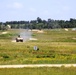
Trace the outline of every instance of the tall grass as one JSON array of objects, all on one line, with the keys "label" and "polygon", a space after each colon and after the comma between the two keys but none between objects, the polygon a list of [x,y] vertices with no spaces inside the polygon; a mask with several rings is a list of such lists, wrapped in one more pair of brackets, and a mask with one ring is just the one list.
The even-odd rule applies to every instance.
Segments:
[{"label": "tall grass", "polygon": [[54,68],[41,67],[43,68],[23,68],[19,69],[21,68],[17,69],[12,69],[14,68],[9,69],[5,68],[7,69],[0,69],[0,75],[76,75],[76,68],[72,67],[68,68],[61,67],[63,68],[52,67]]},{"label": "tall grass", "polygon": [[[76,63],[76,40],[71,38],[75,38],[76,37],[76,33],[75,31],[71,31],[71,30],[67,32],[68,31],[64,31],[62,28],[60,31],[54,30],[44,30],[44,33],[33,32],[32,37],[35,38],[39,39],[35,41],[35,40],[23,42],[11,42],[13,37],[17,36],[18,35],[20,31],[18,30],[9,30],[7,34],[3,35],[0,35],[0,39],[1,37],[0,42],[0,64],[43,64],[52,63],[50,64],[55,63],[55,64],[59,63],[57,64],[64,63]],[[34,50],[34,46],[36,46],[40,49],[37,51]]]}]

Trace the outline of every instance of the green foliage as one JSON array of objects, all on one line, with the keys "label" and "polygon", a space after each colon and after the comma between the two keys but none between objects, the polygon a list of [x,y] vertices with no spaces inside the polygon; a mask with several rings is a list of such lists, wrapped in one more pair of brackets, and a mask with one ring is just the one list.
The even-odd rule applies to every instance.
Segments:
[{"label": "green foliage", "polygon": [[36,34],[32,34],[33,37],[37,35]]},{"label": "green foliage", "polygon": [[[52,20],[54,19],[43,20],[39,17],[38,16],[36,20],[26,21],[11,21],[3,23],[1,21],[0,26],[1,31],[2,30],[6,30],[7,29],[6,25],[11,25],[11,28],[20,29],[18,28],[28,29],[26,28],[33,29],[41,29],[39,30],[44,29],[48,29],[46,28],[50,29],[63,28],[76,28],[76,19],[70,18],[70,20],[66,21],[68,20],[64,21],[66,20]],[[3,26],[3,24],[4,24],[4,25]]]},{"label": "green foliage", "polygon": [[9,58],[9,56],[5,54],[1,55],[1,57],[3,57],[5,59]]}]

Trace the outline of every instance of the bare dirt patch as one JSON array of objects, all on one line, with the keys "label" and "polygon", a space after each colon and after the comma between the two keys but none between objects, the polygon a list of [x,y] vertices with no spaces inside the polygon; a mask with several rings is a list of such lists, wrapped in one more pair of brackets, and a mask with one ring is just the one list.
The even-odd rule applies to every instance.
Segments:
[{"label": "bare dirt patch", "polygon": [[33,38],[29,38],[29,40],[37,40],[39,39]]},{"label": "bare dirt patch", "polygon": [[0,34],[7,34],[9,32],[3,32]]},{"label": "bare dirt patch", "polygon": [[42,30],[38,30],[37,34],[38,33],[44,33],[44,31]]},{"label": "bare dirt patch", "polygon": [[31,31],[39,33],[44,33],[44,31],[42,30],[35,29],[31,30],[28,31]]},{"label": "bare dirt patch", "polygon": [[76,38],[71,38],[74,40],[76,40]]}]

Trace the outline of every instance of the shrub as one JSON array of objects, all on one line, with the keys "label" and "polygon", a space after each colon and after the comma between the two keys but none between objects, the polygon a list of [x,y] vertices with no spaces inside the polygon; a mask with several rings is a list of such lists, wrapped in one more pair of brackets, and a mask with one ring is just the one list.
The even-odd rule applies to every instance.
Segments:
[{"label": "shrub", "polygon": [[1,56],[5,59],[9,58],[9,56],[5,54],[4,54]]}]

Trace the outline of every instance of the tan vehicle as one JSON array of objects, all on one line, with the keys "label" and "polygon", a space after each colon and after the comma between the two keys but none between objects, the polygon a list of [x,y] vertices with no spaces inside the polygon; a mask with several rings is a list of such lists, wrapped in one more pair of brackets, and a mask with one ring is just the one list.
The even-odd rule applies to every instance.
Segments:
[{"label": "tan vehicle", "polygon": [[19,37],[21,36],[19,34],[17,38],[16,37],[16,42],[23,42],[23,38]]}]

